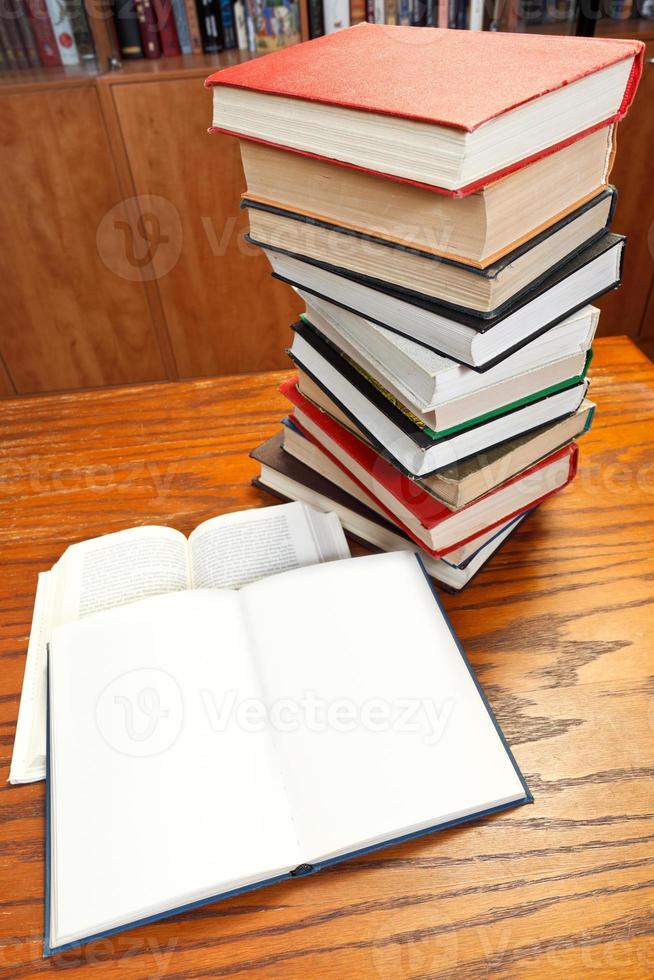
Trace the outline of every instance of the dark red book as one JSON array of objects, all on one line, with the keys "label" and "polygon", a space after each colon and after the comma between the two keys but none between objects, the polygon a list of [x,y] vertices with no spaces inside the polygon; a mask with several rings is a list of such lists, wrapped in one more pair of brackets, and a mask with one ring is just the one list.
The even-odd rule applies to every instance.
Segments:
[{"label": "dark red book", "polygon": [[155,15],[161,43],[162,53],[164,57],[173,57],[181,55],[181,48],[179,43],[171,0],[152,0],[152,3]]},{"label": "dark red book", "polygon": [[642,70],[644,46],[640,41],[422,28],[418,36],[412,28],[365,23],[213,73],[204,84],[214,88],[214,129],[416,184],[456,196],[467,194],[514,170],[624,116],[633,99]]},{"label": "dark red book", "polygon": [[144,57],[150,59],[160,58],[162,54],[162,47],[157,24],[157,18],[151,0],[135,0],[136,13],[138,18],[139,30]]},{"label": "dark red book", "polygon": [[56,40],[46,5],[45,0],[25,0],[30,23],[32,31],[42,65],[48,67],[53,67],[61,64]]},{"label": "dark red book", "polygon": [[528,469],[458,510],[452,510],[415,482],[394,467],[354,434],[302,395],[294,379],[280,385],[280,391],[294,405],[293,421],[307,439],[319,448],[321,452],[361,489],[371,502],[418,544],[434,557],[440,557],[495,527],[504,524],[540,503],[572,481],[577,471],[578,450],[575,443],[571,443],[552,453]]}]

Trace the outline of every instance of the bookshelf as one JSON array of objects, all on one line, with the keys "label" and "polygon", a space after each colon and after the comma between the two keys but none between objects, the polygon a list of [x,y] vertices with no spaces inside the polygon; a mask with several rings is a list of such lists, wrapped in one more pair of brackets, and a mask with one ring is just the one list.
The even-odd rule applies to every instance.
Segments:
[{"label": "bookshelf", "polygon": [[[5,138],[0,146],[0,163],[8,191],[0,217],[0,277],[3,282],[3,330],[0,334],[0,394],[40,392],[285,368],[289,325],[301,308],[290,291],[272,279],[265,259],[241,241],[247,219],[238,206],[243,182],[236,140],[226,136],[208,136],[212,101],[202,82],[210,72],[253,56],[244,51],[124,63],[120,70],[101,73],[91,68],[52,68],[0,74],[0,110]],[[648,62],[635,104],[619,131],[620,152],[612,178],[620,193],[614,227],[629,236],[623,288],[602,300],[601,332],[654,341],[654,267],[653,256],[654,200],[643,191],[649,186],[654,144],[654,66]],[[151,218],[154,198],[163,236],[170,217],[179,247],[170,268],[165,267],[166,250],[145,268],[125,271],[118,260],[130,236],[138,246],[138,220],[145,221],[146,237],[157,230]],[[654,39],[648,41],[647,58],[654,58]],[[112,222],[124,230],[112,236]]]}]

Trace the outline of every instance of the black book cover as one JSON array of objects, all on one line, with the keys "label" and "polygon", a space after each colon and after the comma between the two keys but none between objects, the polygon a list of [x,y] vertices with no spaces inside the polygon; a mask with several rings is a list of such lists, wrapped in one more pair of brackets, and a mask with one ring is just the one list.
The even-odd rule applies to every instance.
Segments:
[{"label": "black book cover", "polygon": [[[624,236],[605,231],[601,236],[568,259],[565,264],[553,271],[528,294],[512,301],[510,307],[499,314],[473,314],[447,307],[424,296],[417,297],[378,281],[339,269],[329,264],[308,258],[289,251],[258,242],[248,233],[244,239],[249,243],[298,260],[355,283],[375,290],[390,297],[480,333],[485,333],[611,249],[623,244],[626,240]],[[622,269],[613,284],[589,296],[555,320],[551,321],[538,332],[529,336],[530,341],[611,288],[619,285]],[[335,298],[318,293],[301,282],[273,272],[273,277],[314,294],[327,301],[340,305],[357,315],[364,316],[359,311],[340,303]],[[372,320],[381,326],[397,333],[402,333],[392,326],[379,320]],[[521,343],[492,362],[496,363],[525,344]],[[484,370],[492,365],[484,365]]]},{"label": "black book cover", "polygon": [[199,24],[204,53],[217,53],[223,50],[222,33],[222,24],[219,0],[196,0]]},{"label": "black book cover", "polygon": [[[473,430],[487,424],[488,420],[481,421],[463,430],[435,438],[419,427],[346,360],[335,349],[314,326],[300,320],[292,325],[292,329],[300,336],[369,402],[421,451],[425,452],[438,445],[444,445]],[[378,452],[408,476],[415,476],[395,458],[380,441],[324,383],[302,361],[297,355],[290,351],[289,355],[295,364],[305,372],[369,440]],[[503,414],[505,418],[521,410],[523,406],[518,406]],[[545,401],[552,396],[548,395],[533,404]],[[441,467],[434,467],[434,473]],[[465,457],[456,457],[460,461]]]},{"label": "black book cover", "polygon": [[116,30],[122,58],[127,60],[142,58],[143,54],[138,19],[134,0],[116,0],[113,6]]},{"label": "black book cover", "polygon": [[308,0],[309,39],[313,39],[324,35],[324,22],[322,0]]}]

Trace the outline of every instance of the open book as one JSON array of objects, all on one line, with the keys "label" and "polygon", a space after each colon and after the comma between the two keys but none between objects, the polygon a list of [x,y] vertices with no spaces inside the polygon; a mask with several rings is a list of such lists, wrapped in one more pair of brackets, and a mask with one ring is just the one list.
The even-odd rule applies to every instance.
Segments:
[{"label": "open book", "polygon": [[259,885],[307,873],[353,854],[531,800],[529,792],[417,557],[401,551],[296,569],[234,590],[194,590],[150,598],[55,628],[50,646],[48,801],[45,953],[49,953]]},{"label": "open book", "polygon": [[46,706],[46,646],[54,628],[100,611],[154,595],[195,588],[239,588],[256,579],[301,566],[347,557],[351,554],[337,515],[324,514],[298,503],[227,514],[202,522],[188,538],[175,529],[162,526],[135,527],[71,545],[51,570],[39,576],[9,781],[16,784],[45,778]]}]

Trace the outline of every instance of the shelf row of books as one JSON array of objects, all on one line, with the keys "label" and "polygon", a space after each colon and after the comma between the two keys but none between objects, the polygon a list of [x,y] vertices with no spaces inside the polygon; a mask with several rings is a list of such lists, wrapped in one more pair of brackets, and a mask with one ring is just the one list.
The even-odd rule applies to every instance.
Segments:
[{"label": "shelf row of books", "polygon": [[249,240],[263,249],[277,278],[295,289],[306,309],[294,326],[289,353],[297,374],[280,388],[291,407],[279,433],[253,452],[262,467],[257,482],[279,496],[335,511],[351,535],[382,550],[417,549],[431,575],[451,588],[462,588],[532,511],[565,489],[577,474],[578,441],[590,428],[595,406],[588,396],[592,345],[600,314],[591,302],[620,283],[625,239],[610,230],[617,193],[608,181],[615,153],[615,128],[632,101],[643,66],[643,43],[521,34],[421,30],[366,24],[216,73],[206,82],[214,91],[214,130],[239,136],[247,187],[242,203],[249,213]]}]

